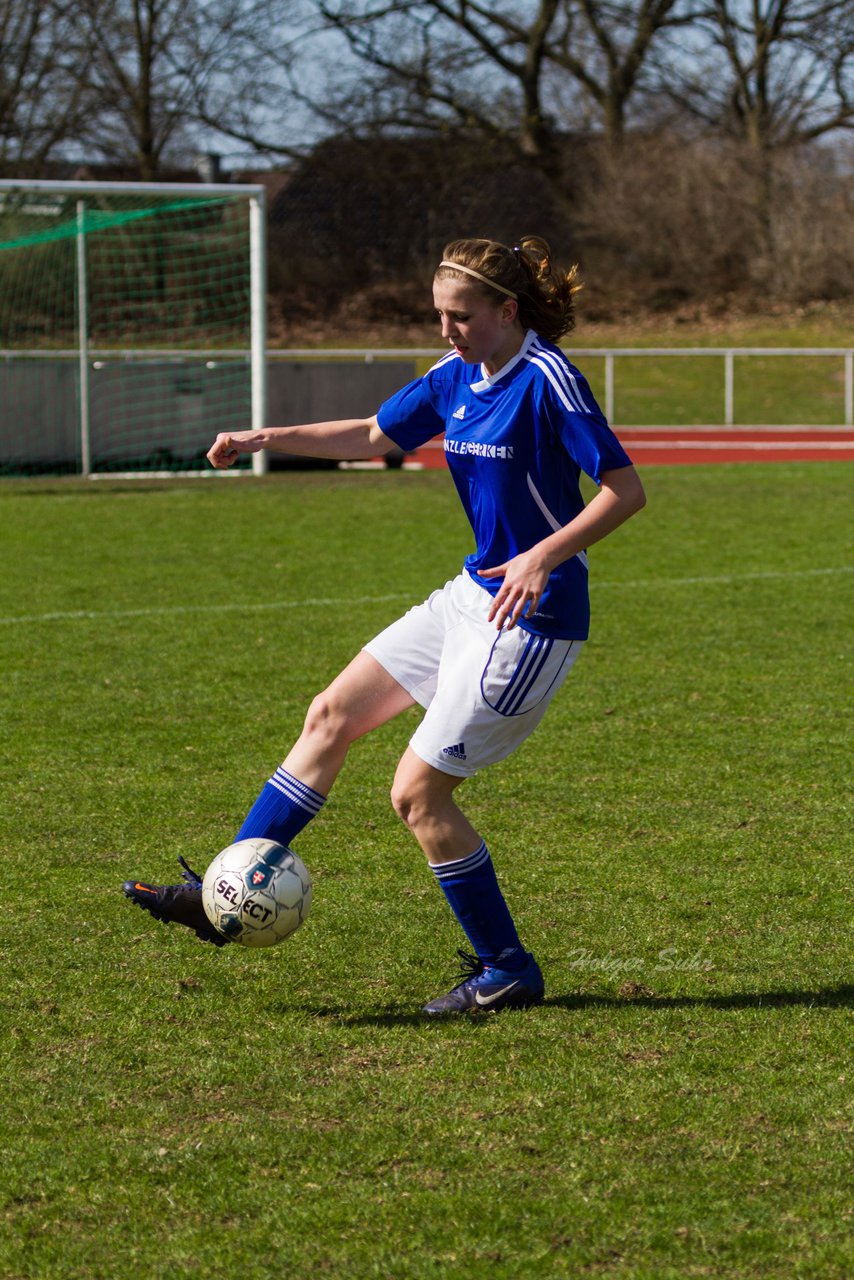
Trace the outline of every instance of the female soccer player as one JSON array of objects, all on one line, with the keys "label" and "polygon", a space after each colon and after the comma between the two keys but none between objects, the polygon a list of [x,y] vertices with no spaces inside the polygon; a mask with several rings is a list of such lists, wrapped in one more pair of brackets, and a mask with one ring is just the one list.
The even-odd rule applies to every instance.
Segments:
[{"label": "female soccer player", "polygon": [[[533,731],[582,650],[589,624],[587,550],[645,505],[644,491],[632,463],[609,428],[584,379],[555,344],[574,325],[575,272],[556,269],[545,241],[527,236],[512,248],[491,240],[463,239],[447,245],[433,281],[434,303],[450,350],[430,371],[389,398],[372,418],[218,434],[207,456],[215,468],[229,468],[241,454],[262,449],[342,460],[368,458],[396,447],[411,451],[442,432],[449,469],[474,532],[477,546],[460,573],[372,640],[311,704],[300,736],[253,806],[235,839],[263,837],[288,845],[320,810],[355,740],[417,703],[425,713],[396,769],[391,803],[420,846],[475,954],[461,952],[465,970],[455,988],[424,1006],[430,1015],[531,1006],[543,998],[543,978],[537,962],[520,940],[483,840],[456,803],[456,790],[467,777],[507,756]],[[185,884],[165,887],[126,881],[124,892],[158,919],[179,921],[210,942],[225,944],[201,908],[200,879],[184,865]],[[581,469],[598,484],[598,492],[585,507],[578,487]]]}]

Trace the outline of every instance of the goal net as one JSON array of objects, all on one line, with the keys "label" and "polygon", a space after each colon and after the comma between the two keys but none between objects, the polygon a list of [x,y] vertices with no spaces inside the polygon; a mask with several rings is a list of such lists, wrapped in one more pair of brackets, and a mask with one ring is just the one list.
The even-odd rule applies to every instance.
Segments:
[{"label": "goal net", "polygon": [[198,470],[216,432],[263,426],[265,415],[265,322],[264,192],[262,187],[230,185],[35,183],[0,181],[0,474],[153,472]]}]

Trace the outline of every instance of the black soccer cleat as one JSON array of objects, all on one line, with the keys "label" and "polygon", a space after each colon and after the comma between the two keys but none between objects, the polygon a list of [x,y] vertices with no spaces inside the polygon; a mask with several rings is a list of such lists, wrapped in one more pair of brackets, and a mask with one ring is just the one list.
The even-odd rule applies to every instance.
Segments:
[{"label": "black soccer cleat", "polygon": [[544,994],[543,976],[533,955],[528,954],[526,967],[521,971],[513,972],[486,965],[477,957],[460,950],[458,954],[462,963],[461,980],[448,994],[436,998],[423,1007],[423,1013],[434,1016],[462,1013],[495,1012],[508,1008],[525,1008],[540,1002]]},{"label": "black soccer cleat", "polygon": [[132,880],[125,881],[122,887],[124,894],[156,919],[165,923],[176,922],[193,930],[200,939],[220,947],[226,945],[230,940],[216,930],[207,917],[202,902],[202,880],[188,865],[180,855],[178,861],[182,868],[183,884],[160,886]]}]

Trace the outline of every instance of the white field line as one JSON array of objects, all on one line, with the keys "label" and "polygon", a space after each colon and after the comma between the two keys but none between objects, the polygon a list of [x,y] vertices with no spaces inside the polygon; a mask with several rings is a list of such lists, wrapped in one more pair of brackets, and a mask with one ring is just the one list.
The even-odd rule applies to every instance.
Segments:
[{"label": "white field line", "polygon": [[590,582],[590,589],[629,589],[697,585],[732,585],[740,582],[805,578],[854,573],[854,564],[835,567],[826,567],[795,571],[759,571],[740,574],[718,575],[709,575],[674,578],[640,579],[623,582]]},{"label": "white field line", "polygon": [[[257,603],[231,603],[191,606],[177,606],[98,611],[83,610],[0,617],[0,626],[31,625],[48,622],[101,621],[156,617],[171,617],[225,613],[247,613],[295,609],[340,608],[405,601],[417,603],[410,594],[396,593],[387,595],[350,598],[315,598]],[[740,582],[805,578],[840,575],[854,572],[854,565],[825,567],[796,571],[762,571],[736,574],[591,582],[591,590],[611,590],[624,591],[700,585],[732,585]]]},{"label": "white field line", "polygon": [[29,624],[58,621],[94,621],[157,617],[197,615],[238,612],[243,613],[319,607],[348,607],[413,599],[410,595],[394,594],[382,596],[345,599],[321,598],[260,603],[227,603],[215,605],[154,607],[126,610],[53,612],[33,615],[0,617],[0,625]]}]

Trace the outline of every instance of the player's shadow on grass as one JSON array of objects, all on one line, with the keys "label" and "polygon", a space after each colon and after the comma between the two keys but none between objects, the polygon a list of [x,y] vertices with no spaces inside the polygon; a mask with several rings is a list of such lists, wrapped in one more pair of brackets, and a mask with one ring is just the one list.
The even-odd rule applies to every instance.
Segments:
[{"label": "player's shadow on grass", "polygon": [[819,1008],[854,1007],[854,986],[845,984],[834,988],[823,988],[813,991],[789,990],[692,996],[688,995],[661,996],[651,992],[624,994],[595,994],[577,993],[564,996],[546,997],[543,1005],[574,1010],[601,1007],[607,1008],[633,1006],[649,1009],[700,1008],[729,1010],[749,1009],[768,1009],[802,1005]]},{"label": "player's shadow on grass", "polygon": [[[854,986],[843,985],[835,988],[822,988],[814,991],[788,990],[692,996],[686,995],[661,996],[651,993],[624,995],[619,994],[577,993],[546,997],[541,1007],[545,1009],[564,1009],[570,1012],[592,1009],[610,1010],[629,1007],[667,1010],[685,1008],[732,1010],[749,1009],[772,1009],[794,1006],[806,1006],[818,1008],[854,1007]],[[329,1018],[348,1025],[365,1026],[446,1025],[450,1022],[460,1022],[459,1018],[433,1018],[402,1004],[389,1005],[370,1012],[357,1013],[346,1006],[328,1003],[321,1005],[300,1005],[301,1011],[318,1018]],[[486,1014],[467,1018],[468,1024],[487,1024],[494,1022],[494,1016]],[[294,1012],[294,1006],[282,1006],[282,1012]]]}]

